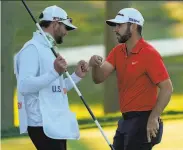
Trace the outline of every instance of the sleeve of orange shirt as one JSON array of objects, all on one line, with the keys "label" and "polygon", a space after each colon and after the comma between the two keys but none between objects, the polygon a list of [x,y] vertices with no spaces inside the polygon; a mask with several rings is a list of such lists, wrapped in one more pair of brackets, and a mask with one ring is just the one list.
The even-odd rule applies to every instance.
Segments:
[{"label": "sleeve of orange shirt", "polygon": [[112,65],[113,65],[114,68],[116,68],[115,59],[115,48],[113,48],[110,52],[107,58],[106,57],[106,61],[107,61]]},{"label": "sleeve of orange shirt", "polygon": [[157,51],[153,51],[149,56],[150,57],[147,57],[146,69],[147,73],[151,80],[154,84],[158,84],[160,82],[165,80],[169,78],[169,75],[167,70],[165,66],[161,56],[160,55]]}]

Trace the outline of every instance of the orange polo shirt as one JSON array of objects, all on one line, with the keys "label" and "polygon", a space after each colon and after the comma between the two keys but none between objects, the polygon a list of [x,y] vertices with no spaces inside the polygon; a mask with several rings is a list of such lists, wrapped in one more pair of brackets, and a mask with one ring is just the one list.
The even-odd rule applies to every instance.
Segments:
[{"label": "orange polo shirt", "polygon": [[139,111],[143,111],[152,110],[156,103],[157,99],[157,86],[156,84],[169,78],[169,75],[163,62],[162,58],[158,52],[149,44],[142,38],[141,38],[132,50],[129,56],[127,56],[126,48],[126,44],[120,44],[113,48],[106,59],[109,63],[113,65],[116,71],[118,87],[119,98],[120,108],[121,112]]}]

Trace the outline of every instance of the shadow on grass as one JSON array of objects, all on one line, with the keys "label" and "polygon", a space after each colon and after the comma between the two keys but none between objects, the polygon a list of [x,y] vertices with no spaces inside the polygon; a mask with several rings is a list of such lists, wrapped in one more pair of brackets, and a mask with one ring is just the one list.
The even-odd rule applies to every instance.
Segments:
[{"label": "shadow on grass", "polygon": [[[97,119],[101,126],[102,127],[106,127],[117,126],[117,124],[118,120],[123,116],[111,116],[107,117],[106,116],[102,117],[98,117]],[[15,127],[8,130],[5,130],[1,131],[1,137],[2,139],[6,138],[19,137],[23,137],[28,135],[26,134],[24,134],[20,135],[19,132],[19,128]],[[183,119],[183,111],[167,111],[162,114],[162,117],[168,117],[164,119],[162,120],[174,120]],[[86,129],[97,128],[97,127],[93,120],[91,119],[93,118],[88,118],[86,119],[82,119],[80,120],[79,118],[78,122],[81,130],[82,129]]]},{"label": "shadow on grass", "polygon": [[[98,117],[97,120],[101,123],[115,122],[119,120],[121,117],[122,116],[113,116],[107,117],[103,116],[105,117]],[[162,116],[175,115],[182,115],[183,114],[183,111],[166,111],[168,112],[164,112],[162,115]],[[82,125],[89,124],[93,122],[94,121],[89,118],[86,119],[78,120],[79,124]],[[168,117],[168,120],[174,119],[180,118],[181,120],[183,117],[183,115],[182,118],[178,117],[173,117],[171,118],[170,116],[170,119]]]},{"label": "shadow on grass", "polygon": [[183,111],[166,111],[168,112],[164,112],[163,115],[163,116],[166,115],[176,115],[183,114]]}]

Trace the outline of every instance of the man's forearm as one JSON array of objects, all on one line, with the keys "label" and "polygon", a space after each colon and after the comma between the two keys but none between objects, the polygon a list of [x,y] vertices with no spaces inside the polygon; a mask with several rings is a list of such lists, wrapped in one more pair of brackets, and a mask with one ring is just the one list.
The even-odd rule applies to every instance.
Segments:
[{"label": "man's forearm", "polygon": [[93,81],[97,84],[103,82],[105,78],[104,76],[104,72],[101,70],[103,69],[98,66],[94,66],[96,67],[92,67],[92,77]]},{"label": "man's forearm", "polygon": [[172,89],[160,89],[160,91],[158,97],[157,102],[151,113],[150,117],[153,118],[157,118],[161,115],[165,108],[168,104],[170,100],[172,93]]},{"label": "man's forearm", "polygon": [[19,90],[23,95],[37,92],[41,90],[43,88],[47,86],[52,82],[58,78],[59,76],[59,74],[53,69],[51,70],[49,71],[51,72],[46,73],[43,75],[35,77],[33,76],[27,76],[27,77],[23,75],[20,75],[19,77],[18,88]]}]

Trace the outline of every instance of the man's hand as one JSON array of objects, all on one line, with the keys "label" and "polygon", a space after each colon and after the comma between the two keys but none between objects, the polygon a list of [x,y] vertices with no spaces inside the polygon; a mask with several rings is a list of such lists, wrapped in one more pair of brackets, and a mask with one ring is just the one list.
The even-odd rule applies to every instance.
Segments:
[{"label": "man's hand", "polygon": [[101,66],[102,64],[102,62],[103,58],[97,55],[93,55],[90,59],[89,62],[89,66],[92,67],[97,66]]},{"label": "man's hand", "polygon": [[82,60],[78,62],[75,72],[77,76],[79,76],[81,78],[85,77],[85,76],[89,70],[89,66],[88,63],[83,60]]},{"label": "man's hand", "polygon": [[65,73],[65,71],[67,68],[67,63],[63,57],[58,54],[56,55],[58,55],[54,62],[54,67],[56,71],[60,74],[62,74],[64,71]]},{"label": "man's hand", "polygon": [[158,133],[159,127],[159,123],[158,118],[153,118],[149,117],[147,125],[147,136],[148,142],[151,142],[151,138],[155,137],[153,138],[155,138],[157,133]]},{"label": "man's hand", "polygon": [[170,79],[166,79],[168,80],[165,80],[159,83],[158,86],[160,89],[160,93],[159,91],[157,102],[150,115],[148,120],[147,127],[147,131],[148,141],[150,141],[150,136],[156,135],[153,133],[157,133],[157,131],[159,128],[159,124],[158,119],[161,115],[163,111],[168,104],[170,100],[173,90],[172,83]]}]

